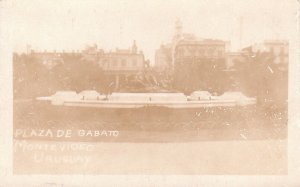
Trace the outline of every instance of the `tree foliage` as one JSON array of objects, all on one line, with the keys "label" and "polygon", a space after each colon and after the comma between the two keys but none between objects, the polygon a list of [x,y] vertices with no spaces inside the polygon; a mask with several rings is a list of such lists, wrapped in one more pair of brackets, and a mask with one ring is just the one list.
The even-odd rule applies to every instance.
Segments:
[{"label": "tree foliage", "polygon": [[19,55],[15,54],[14,57],[13,64],[14,76],[13,80],[14,88],[14,97],[19,98],[33,98],[37,96],[45,95],[49,95],[54,93],[58,90],[72,90],[79,91],[87,89],[94,89],[100,92],[104,91],[105,89],[106,80],[103,72],[99,65],[95,62],[86,61],[77,55],[63,55],[55,61],[50,62],[55,65],[49,67],[49,64],[44,64],[40,59],[33,55]]},{"label": "tree foliage", "polygon": [[251,48],[247,48],[244,52],[242,60],[236,62],[234,67],[236,70],[235,81],[238,88],[240,90],[245,94],[252,97],[256,97],[259,103],[263,104],[270,101],[275,102],[284,103],[287,99],[287,71],[283,71],[279,68],[281,64],[275,64],[274,61],[275,58],[273,54],[269,52],[263,52],[259,51],[255,52]]},{"label": "tree foliage", "polygon": [[226,75],[223,70],[225,69],[225,59],[216,59],[202,58],[200,59],[187,61],[183,62],[179,62],[175,64],[174,75],[174,88],[187,94],[197,90],[207,90],[213,92],[222,93],[225,89]]}]

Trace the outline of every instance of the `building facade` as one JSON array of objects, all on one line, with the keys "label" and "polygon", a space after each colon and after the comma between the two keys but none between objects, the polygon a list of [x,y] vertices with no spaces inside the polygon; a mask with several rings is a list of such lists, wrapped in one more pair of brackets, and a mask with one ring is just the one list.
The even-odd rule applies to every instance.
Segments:
[{"label": "building facade", "polygon": [[142,51],[138,52],[137,47],[135,41],[134,42],[131,48],[132,49],[117,49],[113,52],[104,53],[101,57],[98,62],[102,69],[105,74],[115,80],[114,82],[115,86],[114,86],[116,90],[119,86],[120,82],[121,81],[127,77],[133,75],[135,75],[139,73],[144,71],[145,67],[145,60],[144,55]]},{"label": "building facade", "polygon": [[167,44],[165,45],[161,45],[159,49],[156,50],[155,55],[155,69],[158,71],[165,71],[169,69],[172,65],[172,46],[171,44]]},{"label": "building facade", "polygon": [[155,55],[155,68],[156,70],[161,72],[163,71],[167,71],[172,72],[174,69],[174,60],[175,51],[177,44],[181,41],[196,41],[197,37],[193,34],[189,33],[183,33],[182,30],[182,24],[181,22],[178,18],[175,23],[175,31],[173,36],[172,41],[166,44],[162,44],[159,49],[156,50]]},{"label": "building facade", "polygon": [[228,69],[232,69],[236,63],[243,61],[248,54],[247,51],[248,49],[252,49],[252,52],[256,53],[261,52],[271,53],[274,58],[272,62],[280,67],[285,67],[286,69],[289,61],[289,45],[287,41],[277,40],[267,40],[260,43],[256,43],[248,47],[244,48],[240,51],[230,52],[232,51],[226,52],[226,68]]},{"label": "building facade", "polygon": [[273,57],[273,63],[282,71],[288,71],[289,55],[289,42],[285,40],[266,40],[260,43],[256,43],[244,49],[251,48],[254,53],[261,52],[265,52],[270,53]]},{"label": "building facade", "polygon": [[274,63],[277,64],[288,64],[289,60],[289,45],[288,41],[284,40],[267,40],[263,42],[258,44],[254,44],[252,47],[253,51],[255,52],[259,51],[264,52],[269,52],[273,54],[275,59],[274,58]]},{"label": "building facade", "polygon": [[37,51],[31,50],[31,52],[29,55],[33,57],[35,59],[40,63],[44,65],[46,68],[51,69],[57,65],[60,64],[64,63],[64,61],[63,57],[66,56],[70,56],[75,57],[79,59],[82,58],[82,53],[78,51],[67,52],[63,51],[59,52],[55,51],[46,51],[40,52],[42,51]]},{"label": "building facade", "polygon": [[226,42],[219,40],[213,40],[205,39],[207,40],[203,40],[187,41],[183,40],[178,42],[175,49],[174,60],[175,67],[177,63],[191,63],[205,58],[206,59],[223,59],[225,58],[226,46]]},{"label": "building facade", "polygon": [[143,71],[145,67],[145,60],[144,55],[142,51],[138,52],[137,51],[137,47],[135,42],[134,42],[131,49],[117,49],[113,52],[104,53],[103,55],[98,62],[99,64],[102,68],[107,74],[115,74],[120,75],[124,74],[125,75],[130,74],[134,74]]}]

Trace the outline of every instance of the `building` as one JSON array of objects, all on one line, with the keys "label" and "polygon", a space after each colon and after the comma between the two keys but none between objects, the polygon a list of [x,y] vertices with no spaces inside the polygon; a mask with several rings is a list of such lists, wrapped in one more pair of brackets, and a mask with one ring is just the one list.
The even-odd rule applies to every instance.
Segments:
[{"label": "building", "polygon": [[161,45],[159,49],[156,50],[155,55],[155,69],[158,71],[162,72],[168,70],[173,70],[174,61],[173,56],[174,58],[174,50],[177,43],[179,41],[183,38],[182,28],[182,24],[180,20],[178,18],[175,23],[175,32],[173,36],[172,41],[164,45],[164,44]]},{"label": "building", "polygon": [[171,42],[165,45],[161,45],[157,51],[156,49],[155,60],[155,66],[157,70],[161,70],[165,72],[165,75],[169,73],[172,77],[173,83],[174,88],[178,90],[183,91],[187,93],[192,90],[203,89],[207,89],[214,86],[210,77],[216,74],[222,75],[215,72],[220,72],[226,69],[225,63],[226,55],[228,51],[230,46],[230,42],[220,40],[208,39],[203,39],[197,38],[194,34],[182,32],[182,25],[179,19],[175,23],[175,32]]},{"label": "building", "polygon": [[134,40],[134,43],[131,49],[116,49],[116,50],[112,52],[104,53],[103,56],[99,59],[98,63],[107,74],[122,75],[134,74],[143,71],[145,67],[145,60],[143,52],[141,50],[138,54],[136,45]]},{"label": "building", "polygon": [[289,45],[288,41],[282,40],[267,40],[263,42],[256,44],[253,45],[252,48],[254,52],[260,51],[269,52],[273,54],[275,58],[274,61],[275,64],[288,64],[289,58]]},{"label": "building", "polygon": [[71,56],[80,59],[82,56],[81,52],[77,51],[67,52],[63,51],[59,52],[55,51],[46,51],[40,52],[42,51],[37,51],[31,50],[31,52],[29,55],[35,59],[40,63],[44,65],[46,68],[51,69],[57,65],[63,63],[64,63],[64,61],[63,57],[66,56]]},{"label": "building", "polygon": [[177,63],[181,63],[183,62],[187,63],[192,62],[198,59],[208,58],[209,59],[216,59],[225,58],[225,54],[228,50],[231,42],[226,42],[221,40],[201,39],[197,38],[194,34],[188,33],[182,33],[182,24],[178,18],[175,23],[175,33],[173,37],[172,42],[165,45],[161,45],[159,49],[155,52],[155,65],[156,69],[161,70],[168,69],[173,70]]},{"label": "building", "polygon": [[198,60],[205,59],[225,59],[225,54],[227,45],[225,41],[217,40],[206,39],[204,40],[193,40],[189,41],[185,40],[182,40],[178,42],[175,49],[174,59],[175,67],[177,63],[189,63],[194,62]]},{"label": "building", "polygon": [[185,40],[186,41],[193,41],[197,40],[196,36],[194,34],[188,33],[183,33],[182,30],[182,24],[180,20],[178,18],[175,23],[175,32],[173,36],[172,41],[164,45],[164,44],[161,45],[159,49],[156,50],[155,55],[155,69],[158,71],[164,71],[168,70],[172,71],[174,67],[174,59],[175,49],[179,41]]},{"label": "building", "polygon": [[178,40],[178,35],[175,35],[175,36],[172,43],[164,44],[161,45],[159,49],[156,50],[155,55],[155,66],[158,71],[172,70],[174,65],[174,53],[177,45],[182,41],[196,41],[196,37],[192,34],[185,33],[181,35],[181,40]]},{"label": "building", "polygon": [[288,70],[289,56],[289,45],[288,41],[284,40],[266,40],[260,43],[256,43],[248,47],[243,49],[244,50],[249,49],[251,48],[254,53],[261,52],[266,52],[272,54],[274,58],[273,61],[273,62],[279,69],[283,71],[287,71]]},{"label": "building", "polygon": [[223,73],[226,67],[225,62],[227,45],[228,45],[225,41],[219,40],[204,39],[202,40],[182,40],[178,42],[175,48],[174,53],[174,84],[176,89],[181,90],[187,94],[192,91],[199,90],[208,90],[214,92],[220,92],[224,89],[221,85],[225,80]]},{"label": "building", "polygon": [[95,44],[91,45],[87,45],[83,51],[82,49],[82,56],[81,60],[89,62],[95,62],[99,61],[99,60],[104,54],[104,50],[102,49],[98,49],[98,46]]},{"label": "building", "polygon": [[247,50],[250,49],[255,53],[261,52],[265,52],[270,53],[274,56],[274,64],[278,65],[280,67],[287,68],[288,63],[289,59],[289,45],[287,41],[277,40],[267,40],[265,41],[260,43],[256,43],[248,47],[244,48],[240,51],[232,52],[230,51],[225,53],[226,57],[226,69],[232,69],[235,63],[241,62],[242,61],[246,59],[243,57],[247,55]]},{"label": "building", "polygon": [[117,89],[119,86],[120,80],[124,80],[127,76],[134,75],[145,70],[145,60],[144,55],[142,51],[138,52],[137,51],[137,47],[135,41],[134,42],[131,48],[132,49],[117,49],[113,52],[104,53],[102,57],[100,58],[98,62],[99,64],[102,68],[105,74],[114,79],[115,81],[115,88]]},{"label": "building", "polygon": [[159,49],[156,50],[155,55],[155,67],[157,71],[165,71],[169,69],[172,65],[172,46],[173,45],[169,44],[164,45],[162,44]]}]

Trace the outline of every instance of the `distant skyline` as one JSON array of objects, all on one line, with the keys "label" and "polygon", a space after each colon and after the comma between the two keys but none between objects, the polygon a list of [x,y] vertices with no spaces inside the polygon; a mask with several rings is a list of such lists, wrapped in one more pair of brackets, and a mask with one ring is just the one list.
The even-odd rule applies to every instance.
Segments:
[{"label": "distant skyline", "polygon": [[219,39],[227,41],[231,41],[231,46],[233,51],[237,50],[240,45],[240,33],[242,33],[242,46],[246,46],[256,42],[271,39],[291,40],[291,32],[296,29],[297,0],[254,0],[250,1],[230,0],[226,1],[222,0],[200,0],[194,1],[190,0],[172,0],[158,1],[138,0],[140,1],[128,0],[94,1],[90,0],[84,1],[73,1],[69,0],[57,1],[23,0],[23,1],[10,1],[10,13],[13,17],[12,32],[14,51],[19,52],[26,51],[26,45],[31,45],[32,49],[40,51],[63,51],[82,50],[88,44],[97,44],[99,48],[103,49],[107,51],[124,48],[128,49],[132,44],[135,39],[139,50],[143,50],[146,59],[150,59],[151,63],[154,63],[155,50],[159,48],[161,44],[171,42],[173,36],[175,31],[175,22],[178,17],[181,21],[183,26],[183,33],[190,33],[194,34],[199,38],[204,38]]}]

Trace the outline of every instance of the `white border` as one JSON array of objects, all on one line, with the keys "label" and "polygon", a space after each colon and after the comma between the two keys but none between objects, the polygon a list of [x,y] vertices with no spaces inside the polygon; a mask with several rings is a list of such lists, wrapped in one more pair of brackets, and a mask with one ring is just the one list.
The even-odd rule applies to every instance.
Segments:
[{"label": "white border", "polygon": [[289,145],[288,149],[289,159],[289,174],[284,176],[266,176],[262,175],[240,176],[229,175],[225,176],[219,175],[214,176],[210,175],[204,175],[200,176],[194,175],[182,175],[178,176],[174,175],[169,176],[165,175],[160,176],[156,175],[63,175],[36,175],[32,176],[28,175],[22,175],[16,176],[12,175],[12,82],[12,50],[13,38],[12,33],[13,17],[9,12],[14,2],[3,0],[0,3],[0,93],[1,91],[0,100],[0,176],[0,186],[41,186],[46,183],[54,183],[65,186],[232,186],[265,186],[296,186],[300,186],[300,131],[300,119],[299,114],[300,110],[300,66],[299,62],[300,56],[300,31],[299,33],[300,24],[299,17],[300,9],[298,3],[298,15],[295,15],[295,31],[291,32],[290,48],[289,79],[289,134],[288,139]]}]

